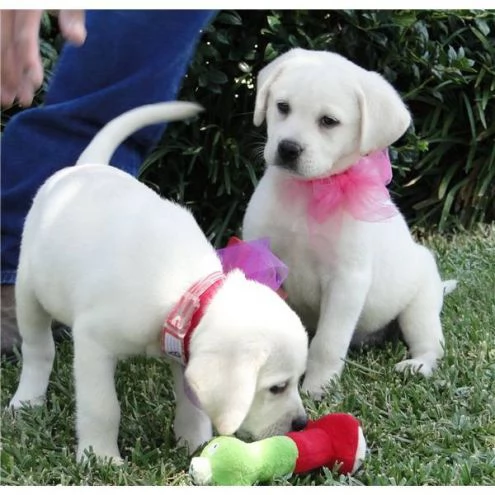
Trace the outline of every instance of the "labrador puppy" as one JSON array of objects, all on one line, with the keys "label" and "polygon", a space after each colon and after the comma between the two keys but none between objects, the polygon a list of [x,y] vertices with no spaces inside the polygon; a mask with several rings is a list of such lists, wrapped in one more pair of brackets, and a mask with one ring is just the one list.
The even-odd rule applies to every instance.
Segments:
[{"label": "labrador puppy", "polygon": [[248,280],[240,270],[223,274],[219,257],[187,209],[163,199],[143,184],[108,164],[115,149],[126,138],[141,127],[162,121],[184,119],[196,114],[201,107],[190,103],[174,102],[146,106],[127,112],[105,126],[82,154],[76,166],[56,172],[38,191],[25,223],[16,288],[17,316],[21,335],[23,363],[19,386],[9,405],[14,408],[42,403],[45,397],[55,352],[50,326],[52,318],[64,323],[73,329],[78,446],[77,457],[83,459],[90,449],[99,457],[121,461],[117,443],[120,412],[114,381],[117,360],[132,355],[162,356],[171,358],[177,404],[174,426],[176,437],[192,451],[212,436],[212,424],[220,434],[229,435],[236,433],[261,438],[304,427],[306,418],[298,390],[298,383],[305,370],[307,355],[307,335],[299,317],[274,291],[259,283]]},{"label": "labrador puppy", "polygon": [[396,370],[410,370],[429,375],[443,354],[443,338],[440,317],[444,291],[454,289],[455,281],[442,282],[433,256],[426,248],[414,242],[404,219],[390,199],[386,186],[391,177],[390,163],[385,149],[405,132],[411,121],[410,113],[392,86],[379,74],[367,71],[335,53],[294,49],[276,59],[259,73],[253,124],[260,126],[266,118],[267,139],[264,151],[266,170],[249,203],[243,223],[243,237],[247,240],[269,235],[272,249],[290,267],[285,286],[289,302],[300,315],[307,326],[316,330],[310,346],[307,371],[302,389],[314,397],[320,397],[329,381],[340,375],[351,342],[357,342],[378,331],[397,318],[412,357],[397,364]]}]

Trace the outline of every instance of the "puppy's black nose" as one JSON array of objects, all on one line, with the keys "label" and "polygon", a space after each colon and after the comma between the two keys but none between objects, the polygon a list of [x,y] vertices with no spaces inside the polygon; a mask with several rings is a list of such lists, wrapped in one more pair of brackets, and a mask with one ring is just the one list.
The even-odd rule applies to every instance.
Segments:
[{"label": "puppy's black nose", "polygon": [[302,146],[298,143],[294,141],[288,140],[282,140],[278,146],[278,154],[280,158],[284,164],[291,164],[297,160],[301,154],[303,150]]},{"label": "puppy's black nose", "polygon": [[292,421],[292,426],[291,424],[292,431],[299,431],[303,430],[306,426],[308,422],[307,416],[299,416]]}]

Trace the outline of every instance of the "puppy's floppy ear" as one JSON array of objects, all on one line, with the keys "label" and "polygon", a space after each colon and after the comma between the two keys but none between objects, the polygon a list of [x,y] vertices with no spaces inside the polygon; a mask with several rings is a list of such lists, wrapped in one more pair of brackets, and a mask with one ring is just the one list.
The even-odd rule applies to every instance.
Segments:
[{"label": "puppy's floppy ear", "polygon": [[267,101],[270,88],[273,83],[281,73],[286,63],[292,59],[297,58],[304,55],[307,50],[295,48],[276,58],[259,72],[257,80],[257,90],[253,120],[254,126],[260,126],[263,122],[265,118],[267,107]]},{"label": "puppy's floppy ear", "polygon": [[397,92],[382,76],[374,72],[364,71],[358,90],[358,97],[361,114],[361,130],[360,151],[362,156],[371,152],[385,148],[401,137],[410,125],[411,116],[407,108]]},{"label": "puppy's floppy ear", "polygon": [[225,349],[219,352],[192,357],[185,371],[185,378],[198,399],[203,409],[210,419],[220,435],[232,435],[238,430],[248,413],[255,396],[259,370],[266,360],[265,354],[243,349],[228,353]]}]

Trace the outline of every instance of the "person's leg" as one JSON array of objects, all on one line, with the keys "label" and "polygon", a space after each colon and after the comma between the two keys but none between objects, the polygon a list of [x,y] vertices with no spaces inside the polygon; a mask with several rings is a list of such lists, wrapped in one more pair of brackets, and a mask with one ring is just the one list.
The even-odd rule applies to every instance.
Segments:
[{"label": "person's leg", "polygon": [[[213,11],[148,10],[144,11],[88,11],[86,23],[88,34],[85,44],[78,48],[67,46],[63,50],[43,107],[23,111],[10,120],[2,137],[1,195],[2,207],[2,244],[1,248],[2,268],[2,353],[8,352],[9,326],[3,323],[12,320],[12,314],[4,314],[4,301],[13,300],[12,287],[4,286],[15,282],[23,222],[37,189],[54,172],[73,163],[97,131],[112,118],[131,108],[144,104],[175,99],[200,35],[200,31],[213,17]],[[129,139],[117,150],[113,162],[130,173],[136,174],[146,154],[164,132],[165,125],[156,125],[142,130]],[[6,304],[5,308],[11,313],[13,306]]]}]

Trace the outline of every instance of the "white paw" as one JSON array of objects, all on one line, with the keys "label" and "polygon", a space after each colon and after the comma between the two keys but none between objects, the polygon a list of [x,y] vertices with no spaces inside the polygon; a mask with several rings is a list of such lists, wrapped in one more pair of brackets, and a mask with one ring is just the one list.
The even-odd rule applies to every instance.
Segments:
[{"label": "white paw", "polygon": [[24,407],[33,407],[40,406],[44,405],[45,401],[45,397],[43,396],[38,397],[30,399],[26,399],[18,398],[15,395],[11,400],[9,404],[8,409],[18,410]]},{"label": "white paw", "polygon": [[114,465],[117,466],[123,465],[124,461],[120,455],[118,449],[109,449],[108,452],[99,450],[95,451],[92,447],[86,448],[79,447],[78,449],[77,456],[78,462],[85,462],[89,459],[91,454],[94,454],[99,462],[105,463],[109,461]]},{"label": "white paw", "polygon": [[443,281],[442,280],[443,294],[444,296],[449,294],[455,290],[458,284],[458,281],[454,279]]},{"label": "white paw", "polygon": [[307,373],[301,388],[303,393],[308,394],[312,399],[317,400],[321,400],[326,391],[326,387],[331,386],[332,382],[336,382],[339,377],[339,372],[331,372],[326,374],[309,374]]},{"label": "white paw", "polygon": [[208,435],[188,435],[187,438],[183,435],[184,436],[177,437],[177,441],[178,445],[186,448],[190,454],[194,453],[198,448],[207,442],[212,439],[212,434]]},{"label": "white paw", "polygon": [[426,377],[430,377],[433,371],[433,366],[421,360],[415,359],[408,359],[399,363],[395,366],[395,370],[399,372],[408,372],[416,374],[420,374]]},{"label": "white paw", "polygon": [[[120,466],[124,464],[124,461],[122,457],[118,456],[106,456],[102,459],[106,460],[110,460],[111,464],[112,464],[115,466]],[[97,458],[101,459],[101,457],[99,457]]]},{"label": "white paw", "polygon": [[213,435],[211,423],[208,419],[199,421],[198,424],[193,427],[190,423],[189,425],[181,424],[182,422],[176,420],[174,427],[174,430],[178,445],[186,447],[191,455],[198,447],[211,440]]}]

